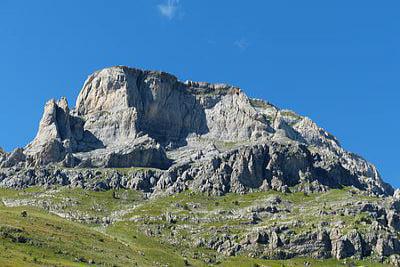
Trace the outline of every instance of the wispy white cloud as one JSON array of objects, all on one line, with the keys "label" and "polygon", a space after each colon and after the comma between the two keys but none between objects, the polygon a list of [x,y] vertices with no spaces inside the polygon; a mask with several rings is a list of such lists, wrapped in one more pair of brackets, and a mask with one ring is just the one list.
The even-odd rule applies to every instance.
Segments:
[{"label": "wispy white cloud", "polygon": [[161,15],[171,20],[172,19],[178,14],[180,7],[180,0],[166,0],[163,4],[159,4],[158,7],[158,9]]},{"label": "wispy white cloud", "polygon": [[242,50],[246,50],[250,44],[247,39],[243,38],[240,39],[235,41],[234,44],[236,47]]}]

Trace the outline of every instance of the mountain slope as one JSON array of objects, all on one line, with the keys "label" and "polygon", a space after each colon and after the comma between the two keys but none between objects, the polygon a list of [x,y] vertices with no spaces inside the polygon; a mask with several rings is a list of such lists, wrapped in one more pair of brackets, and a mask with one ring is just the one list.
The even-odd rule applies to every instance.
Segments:
[{"label": "mountain slope", "polygon": [[[234,193],[219,197],[202,195],[189,192],[147,200],[141,192],[126,190],[96,192],[64,187],[44,188],[34,187],[23,191],[7,189],[1,189],[0,220],[0,262],[2,266],[84,266],[88,265],[105,266],[204,266],[214,265],[225,266],[299,266],[307,265],[316,266],[387,266],[378,262],[391,254],[393,243],[380,241],[391,236],[380,220],[374,219],[374,209],[385,209],[380,198],[364,196],[353,189],[332,190],[326,193],[314,193],[306,196],[302,193],[286,194],[272,191],[239,195]],[[370,242],[360,243],[360,236],[369,236],[378,240],[373,247]],[[362,211],[348,205],[355,202],[364,207],[372,207]],[[387,258],[386,263],[396,263],[396,256]],[[354,258],[343,260],[352,253]],[[328,259],[332,250],[332,257],[339,259]],[[380,221],[375,226],[371,221]],[[321,199],[326,203],[321,207]]]},{"label": "mountain slope", "polygon": [[375,166],[358,156],[343,149],[336,138],[307,118],[288,110],[282,110],[263,100],[249,98],[241,89],[229,85],[187,81],[183,82],[167,73],[117,66],[94,72],[85,82],[74,108],[70,108],[66,99],[51,100],[46,104],[37,135],[31,143],[10,153],[0,150],[0,181],[2,205],[0,211],[0,240],[5,249],[0,254],[0,261],[8,265],[23,265],[28,262],[36,265],[57,264],[71,266],[90,264],[124,266],[128,265],[153,266],[168,264],[172,266],[195,265],[249,266],[258,264],[275,265],[286,264],[295,266],[313,264],[322,266],[346,264],[345,259],[366,264],[390,263],[400,265],[400,194],[382,180]]}]

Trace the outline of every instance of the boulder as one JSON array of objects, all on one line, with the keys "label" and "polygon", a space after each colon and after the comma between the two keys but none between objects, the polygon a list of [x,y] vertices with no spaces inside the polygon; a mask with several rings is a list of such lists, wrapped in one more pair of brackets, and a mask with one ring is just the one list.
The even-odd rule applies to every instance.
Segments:
[{"label": "boulder", "polygon": [[393,210],[389,210],[388,214],[387,212],[387,217],[388,225],[394,229],[394,230],[399,231],[400,231],[400,216],[398,212],[399,211]]}]

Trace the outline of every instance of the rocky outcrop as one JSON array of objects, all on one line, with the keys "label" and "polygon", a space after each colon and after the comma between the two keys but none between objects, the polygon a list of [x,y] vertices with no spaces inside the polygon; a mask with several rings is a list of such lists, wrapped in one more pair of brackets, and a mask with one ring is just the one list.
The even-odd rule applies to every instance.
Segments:
[{"label": "rocky outcrop", "polygon": [[0,167],[3,168],[8,168],[14,166],[18,165],[17,164],[26,160],[26,157],[23,151],[24,150],[20,148],[18,148],[9,154],[8,154],[3,151],[0,152]]},{"label": "rocky outcrop", "polygon": [[0,146],[0,167],[6,159],[7,158],[7,154]]},{"label": "rocky outcrop", "polygon": [[400,189],[396,189],[393,195],[394,198],[398,200],[400,200]]},{"label": "rocky outcrop", "polygon": [[219,195],[229,192],[247,192],[257,189],[267,190],[271,189],[287,192],[291,186],[300,185],[300,189],[305,191],[322,190],[344,186],[354,186],[375,195],[393,195],[393,188],[383,182],[375,167],[360,157],[344,150],[336,139],[309,119],[288,110],[282,110],[264,101],[249,98],[238,88],[229,85],[192,82],[181,82],[175,77],[164,72],[146,71],[125,67],[112,67],[93,73],[86,81],[77,99],[76,108],[70,109],[66,99],[48,101],[46,105],[36,138],[24,149],[1,155],[2,173],[7,173],[4,183],[24,186],[19,171],[24,168],[37,167],[44,169],[54,166],[69,168],[119,168],[142,167],[163,169],[162,174],[148,189],[157,194],[165,191],[172,193],[188,189]]},{"label": "rocky outcrop", "polygon": [[90,152],[70,154],[70,156],[64,160],[63,165],[66,167],[93,168],[99,168],[103,167],[110,168],[128,168],[133,166],[138,167],[151,167],[161,169],[166,169],[171,165],[171,161],[167,157],[164,148],[162,147],[152,139],[147,136],[143,136],[121,146],[113,146],[102,149],[98,149]]},{"label": "rocky outcrop", "polygon": [[77,100],[76,107],[77,114],[87,121],[85,127],[106,144],[112,144],[121,139],[134,139],[139,132],[144,132],[159,142],[165,143],[172,142],[178,142],[185,138],[189,133],[205,133],[207,130],[204,111],[194,95],[187,92],[186,87],[173,76],[165,73],[142,71],[123,67],[100,70],[88,78]]}]

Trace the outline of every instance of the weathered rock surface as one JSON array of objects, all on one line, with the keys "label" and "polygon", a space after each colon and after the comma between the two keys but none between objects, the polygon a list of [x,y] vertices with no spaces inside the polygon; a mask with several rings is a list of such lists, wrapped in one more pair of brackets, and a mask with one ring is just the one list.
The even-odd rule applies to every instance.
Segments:
[{"label": "weathered rock surface", "polygon": [[0,167],[2,168],[6,168],[14,166],[20,163],[20,162],[24,162],[26,159],[26,157],[23,151],[23,149],[19,148],[18,148],[9,154],[5,153],[4,151],[0,151]]},{"label": "weathered rock surface", "polygon": [[[36,138],[25,148],[16,150],[11,154],[0,152],[2,184],[23,187],[38,182],[36,178],[23,179],[25,171],[40,168],[44,173],[51,165],[55,168],[118,168],[145,167],[163,169],[147,190],[157,193],[166,191],[172,193],[188,189],[219,195],[229,192],[248,192],[256,189],[288,191],[290,186],[305,184],[304,190],[322,190],[350,185],[377,195],[392,195],[394,189],[383,181],[375,167],[360,157],[344,150],[336,139],[309,119],[287,110],[281,110],[265,101],[249,98],[238,88],[222,84],[213,84],[193,82],[181,82],[175,77],[167,73],[141,70],[125,67],[111,67],[94,73],[86,81],[79,95],[74,109],[70,109],[66,99],[48,101],[46,105]],[[67,174],[65,179],[72,180]]]}]

